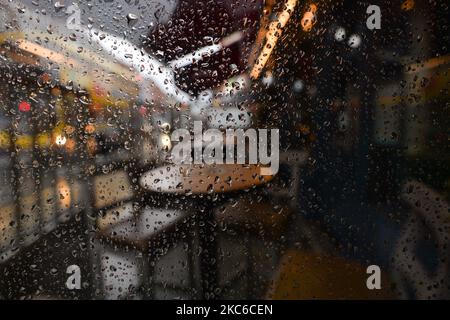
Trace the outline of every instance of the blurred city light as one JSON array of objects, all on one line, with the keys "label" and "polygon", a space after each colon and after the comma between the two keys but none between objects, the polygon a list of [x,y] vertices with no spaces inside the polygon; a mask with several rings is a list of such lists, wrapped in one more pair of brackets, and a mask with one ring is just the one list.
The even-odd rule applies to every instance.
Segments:
[{"label": "blurred city light", "polygon": [[341,27],[340,27],[336,29],[334,36],[335,40],[340,42],[344,40],[346,36],[346,32],[345,28]]},{"label": "blurred city light", "polygon": [[270,23],[266,37],[266,42],[253,67],[250,73],[251,78],[255,79],[259,78],[261,72],[265,66],[272,52],[275,47],[278,40],[281,37],[283,29],[289,20],[294,9],[295,9],[298,0],[288,0],[285,5],[283,10],[278,16],[278,18]]},{"label": "blurred city light", "polygon": [[312,30],[312,28],[316,22],[316,18],[317,6],[316,4],[310,4],[307,10],[304,14],[301,20],[301,23],[303,31],[308,32]]},{"label": "blurred city light", "polygon": [[67,137],[63,135],[58,135],[55,137],[55,141],[56,145],[60,146],[64,146],[65,145],[67,141]]},{"label": "blurred city light", "polygon": [[358,48],[361,44],[362,40],[360,35],[356,34],[354,34],[350,36],[348,40],[348,45],[352,48]]},{"label": "blurred city light", "polygon": [[19,107],[19,111],[22,112],[29,112],[31,108],[31,106],[28,102],[22,101],[21,103],[20,101]]}]

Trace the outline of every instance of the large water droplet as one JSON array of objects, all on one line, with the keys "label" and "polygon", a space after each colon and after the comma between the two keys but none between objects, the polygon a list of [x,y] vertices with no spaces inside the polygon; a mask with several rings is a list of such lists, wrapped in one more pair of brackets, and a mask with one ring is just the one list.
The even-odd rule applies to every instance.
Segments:
[{"label": "large water droplet", "polygon": [[56,3],[55,1],[54,7],[56,12],[58,12],[66,6],[59,1],[57,1]]},{"label": "large water droplet", "polygon": [[127,22],[130,27],[134,26],[136,23],[138,19],[138,16],[134,14],[130,13],[127,16]]}]

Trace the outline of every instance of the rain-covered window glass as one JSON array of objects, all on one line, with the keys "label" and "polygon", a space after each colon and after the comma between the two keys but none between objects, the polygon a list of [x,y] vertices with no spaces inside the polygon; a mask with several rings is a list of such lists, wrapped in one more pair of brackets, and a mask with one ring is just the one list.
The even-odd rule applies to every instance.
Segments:
[{"label": "rain-covered window glass", "polygon": [[450,299],[450,129],[449,70],[450,60],[449,3],[445,1],[383,0],[375,1],[321,0],[1,0],[0,5],[0,299]]}]

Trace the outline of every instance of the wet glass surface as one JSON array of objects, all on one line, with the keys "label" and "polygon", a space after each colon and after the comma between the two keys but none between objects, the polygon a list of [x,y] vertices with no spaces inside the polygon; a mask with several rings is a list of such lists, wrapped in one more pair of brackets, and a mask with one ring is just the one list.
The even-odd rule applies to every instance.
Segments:
[{"label": "wet glass surface", "polygon": [[205,0],[91,0],[85,1],[4,0],[0,5],[0,299],[450,299],[449,265],[450,197],[449,3],[442,1],[395,1]]}]

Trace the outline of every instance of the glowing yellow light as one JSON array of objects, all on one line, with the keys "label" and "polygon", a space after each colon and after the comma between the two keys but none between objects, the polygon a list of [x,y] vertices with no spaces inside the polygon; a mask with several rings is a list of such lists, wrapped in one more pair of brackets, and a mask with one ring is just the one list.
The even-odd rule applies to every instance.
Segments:
[{"label": "glowing yellow light", "polygon": [[6,149],[10,147],[11,143],[11,141],[9,133],[6,131],[0,131],[0,148],[2,149]]},{"label": "glowing yellow light", "polygon": [[33,137],[29,135],[18,135],[17,137],[16,135],[15,145],[20,149],[31,149],[33,146]]},{"label": "glowing yellow light", "polygon": [[284,10],[280,13],[277,19],[270,23],[266,37],[266,43],[260,54],[257,59],[255,64],[252,69],[250,73],[250,77],[254,79],[258,78],[260,75],[262,70],[266,64],[278,40],[282,33],[282,29],[284,28],[288,21],[297,3],[297,0],[287,0]]},{"label": "glowing yellow light", "polygon": [[38,145],[38,146],[43,147],[49,147],[51,144],[51,138],[49,134],[47,133],[38,133],[36,137],[36,141]]}]

